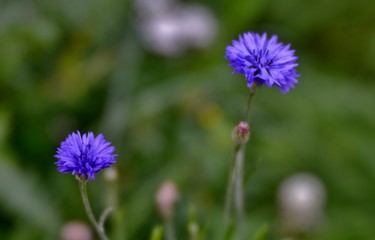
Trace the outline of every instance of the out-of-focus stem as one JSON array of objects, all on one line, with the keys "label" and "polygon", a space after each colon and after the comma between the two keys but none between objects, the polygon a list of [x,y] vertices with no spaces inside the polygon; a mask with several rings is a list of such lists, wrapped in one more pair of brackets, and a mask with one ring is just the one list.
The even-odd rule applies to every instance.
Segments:
[{"label": "out-of-focus stem", "polygon": [[250,88],[249,91],[249,97],[247,105],[246,113],[245,118],[247,123],[249,124],[250,113],[252,102],[252,100],[256,92],[257,86],[258,85],[254,82]]},{"label": "out-of-focus stem", "polygon": [[174,227],[172,220],[172,217],[167,217],[164,219],[165,225],[165,239],[168,240],[176,240],[175,234]]},{"label": "out-of-focus stem", "polygon": [[236,152],[237,152],[240,145],[236,144],[234,151],[233,157],[231,161],[231,165],[228,182],[226,194],[225,216],[225,224],[226,228],[229,228],[232,208],[233,192],[234,185],[236,173],[235,163],[236,161]]},{"label": "out-of-focus stem", "polygon": [[100,217],[99,222],[98,224],[100,228],[104,230],[104,224],[106,220],[109,215],[113,210],[113,208],[111,207],[107,207],[109,208],[106,208]]},{"label": "out-of-focus stem", "polygon": [[80,191],[83,202],[85,209],[90,221],[92,224],[94,228],[100,237],[101,240],[108,240],[104,232],[104,228],[98,225],[98,224],[92,212],[89,202],[87,194],[86,180],[84,180],[80,179],[79,181]]},{"label": "out-of-focus stem", "polygon": [[245,149],[245,145],[241,144],[238,149],[239,150],[235,152],[235,167],[234,165],[235,171],[235,179],[234,186],[235,184],[234,200],[236,211],[237,230],[238,238],[240,240],[244,239],[243,227],[244,217],[244,205],[243,184],[243,176]]},{"label": "out-of-focus stem", "polygon": [[[236,143],[234,150],[233,159],[231,162],[231,167],[227,190],[225,212],[225,225],[228,230],[231,215],[232,199],[234,203],[236,215],[237,240],[243,240],[245,236],[244,235],[243,225],[244,219],[244,203],[243,184],[244,172],[245,150],[245,143]],[[250,112],[253,98],[256,92],[257,84],[254,82],[249,90],[249,97],[246,110],[245,118],[247,123],[249,123],[250,116]]]}]

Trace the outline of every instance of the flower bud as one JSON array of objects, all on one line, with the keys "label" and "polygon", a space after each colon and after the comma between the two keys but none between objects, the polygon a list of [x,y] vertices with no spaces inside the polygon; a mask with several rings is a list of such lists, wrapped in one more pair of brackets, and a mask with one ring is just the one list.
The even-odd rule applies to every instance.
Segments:
[{"label": "flower bud", "polygon": [[92,240],[93,238],[92,233],[89,227],[89,226],[84,223],[77,221],[71,221],[73,222],[69,222],[64,225],[61,231],[61,239],[64,240]]},{"label": "flower bud", "polygon": [[243,144],[247,142],[249,138],[250,134],[250,129],[249,125],[245,122],[241,122],[233,129],[232,134],[232,140],[237,144]]},{"label": "flower bud", "polygon": [[109,182],[113,182],[117,181],[118,177],[118,174],[117,169],[112,167],[113,168],[108,168],[104,170],[104,179]]},{"label": "flower bud", "polygon": [[177,188],[174,182],[170,181],[165,181],[161,186],[157,192],[156,197],[156,202],[160,212],[163,217],[168,218],[169,218],[173,215],[173,211],[174,205],[178,198],[178,193]]}]

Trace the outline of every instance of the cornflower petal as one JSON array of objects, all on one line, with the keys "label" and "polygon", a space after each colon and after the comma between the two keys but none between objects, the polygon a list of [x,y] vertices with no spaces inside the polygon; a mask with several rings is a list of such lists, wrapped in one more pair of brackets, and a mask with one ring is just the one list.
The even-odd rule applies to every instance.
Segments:
[{"label": "cornflower petal", "polygon": [[70,173],[73,175],[79,175],[82,179],[95,180],[95,174],[101,170],[109,167],[116,162],[116,153],[114,155],[115,147],[111,146],[111,143],[105,140],[103,135],[99,134],[96,138],[92,132],[83,135],[78,131],[69,135],[61,144],[54,156],[58,161],[54,163],[57,165],[57,170],[62,173]]},{"label": "cornflower petal", "polygon": [[244,74],[247,80],[247,85],[250,89],[253,83],[255,83],[259,86],[265,85],[268,87],[276,86],[285,94],[297,84],[299,75],[296,71],[297,64],[296,61],[298,57],[294,56],[295,51],[290,49],[290,44],[286,45],[282,43],[277,42],[277,35],[273,35],[269,40],[266,33],[260,34],[249,32],[239,36],[239,40],[233,40],[232,45],[226,47],[226,51],[225,58],[229,60],[229,65],[234,69],[233,73]]}]

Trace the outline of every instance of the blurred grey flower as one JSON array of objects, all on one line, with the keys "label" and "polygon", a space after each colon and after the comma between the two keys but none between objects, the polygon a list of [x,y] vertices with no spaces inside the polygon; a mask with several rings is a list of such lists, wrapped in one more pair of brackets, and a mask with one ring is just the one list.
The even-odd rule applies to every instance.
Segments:
[{"label": "blurred grey flower", "polygon": [[181,41],[185,41],[187,46],[199,48],[203,48],[208,46],[212,41],[217,31],[217,25],[216,20],[210,10],[202,5],[196,4],[191,4],[189,5],[181,6],[175,14],[175,18],[178,19],[180,29]]},{"label": "blurred grey flower", "polygon": [[171,0],[156,0],[161,3],[158,7],[153,0],[137,0],[135,4],[135,9],[139,17],[136,22],[136,29],[138,29],[140,36],[146,48],[156,53],[167,56],[176,56],[181,54],[191,48],[202,48],[206,47],[211,43],[217,32],[217,22],[210,10],[202,5],[196,4],[180,4]]},{"label": "blurred grey flower", "polygon": [[281,225],[283,232],[292,233],[299,233],[311,230],[321,219],[326,196],[324,187],[321,181],[314,175],[307,173],[299,173],[289,177],[282,182],[278,194],[278,201],[280,208]]}]

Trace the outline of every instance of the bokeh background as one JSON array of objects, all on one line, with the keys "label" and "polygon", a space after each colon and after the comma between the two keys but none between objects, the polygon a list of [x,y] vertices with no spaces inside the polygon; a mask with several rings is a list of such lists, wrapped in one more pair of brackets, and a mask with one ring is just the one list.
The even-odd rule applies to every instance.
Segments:
[{"label": "bokeh background", "polygon": [[[188,225],[191,221],[199,225],[201,239],[223,239],[224,198],[233,146],[230,137],[232,128],[241,120],[245,110],[248,93],[243,75],[231,75],[232,70],[224,58],[225,47],[245,31],[265,32],[278,35],[281,42],[291,43],[299,58],[300,83],[286,96],[277,89],[261,88],[255,96],[251,119],[251,141],[247,148],[245,192],[246,198],[246,227],[249,238],[265,223],[269,226],[268,239],[306,239],[333,240],[374,239],[375,233],[375,109],[375,2],[370,0],[357,1],[351,0],[283,1],[271,0],[193,1],[171,0],[109,0],[105,1],[41,0],[29,1],[1,0],[0,8],[0,239],[60,239],[62,230],[68,222],[88,222],[82,206],[77,183],[73,176],[60,174],[56,171],[54,154],[60,142],[73,131],[101,133],[117,147],[118,161],[115,166],[117,177],[114,181],[103,173],[87,186],[96,216],[109,204],[117,207],[109,219],[107,228],[111,239],[149,239],[153,227],[163,223],[154,201],[156,190],[167,179],[174,181],[179,188],[179,200],[176,206],[174,220],[178,239],[189,239]],[[308,223],[292,223],[302,218]]]}]

